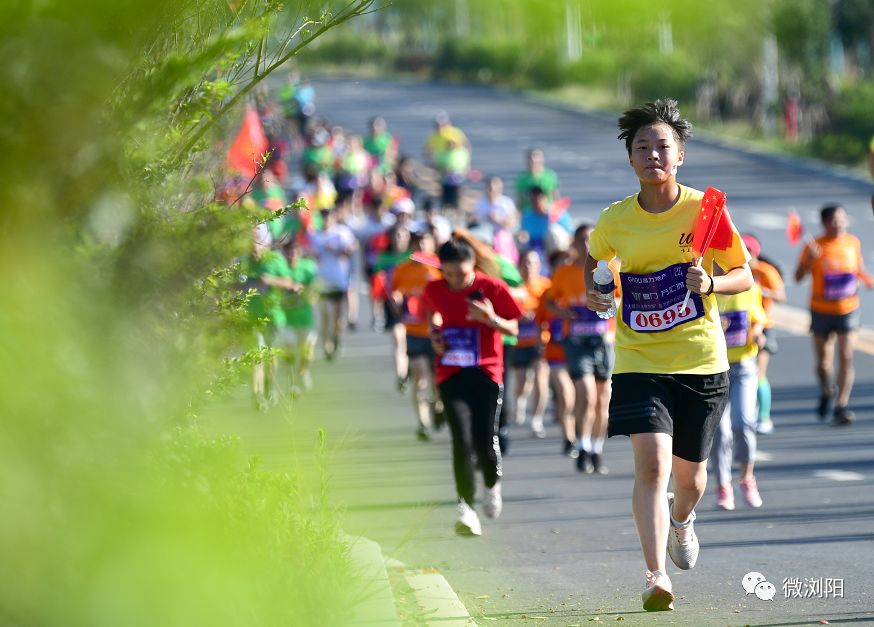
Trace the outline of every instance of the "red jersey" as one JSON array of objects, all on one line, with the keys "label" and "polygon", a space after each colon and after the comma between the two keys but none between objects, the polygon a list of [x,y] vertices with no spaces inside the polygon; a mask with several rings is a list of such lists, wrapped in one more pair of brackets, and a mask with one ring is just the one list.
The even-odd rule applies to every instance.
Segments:
[{"label": "red jersey", "polygon": [[437,313],[441,318],[441,331],[446,348],[443,354],[437,357],[435,371],[437,382],[441,383],[464,367],[479,367],[496,383],[503,383],[503,350],[502,335],[487,325],[468,319],[469,295],[481,289],[483,297],[491,302],[497,316],[506,319],[519,319],[524,313],[511,295],[505,283],[498,279],[477,273],[472,284],[460,291],[451,291],[444,279],[428,282],[421,300],[430,314]]}]

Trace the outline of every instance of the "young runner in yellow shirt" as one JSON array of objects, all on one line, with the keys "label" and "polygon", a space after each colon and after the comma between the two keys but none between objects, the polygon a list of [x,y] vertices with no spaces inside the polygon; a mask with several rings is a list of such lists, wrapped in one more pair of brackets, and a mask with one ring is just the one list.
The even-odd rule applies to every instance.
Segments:
[{"label": "young runner in yellow shirt", "polygon": [[[691,243],[703,193],[676,183],[677,168],[683,164],[685,142],[691,135],[691,124],[681,117],[674,100],[659,100],[625,112],[619,120],[620,139],[625,141],[630,163],[641,184],[639,192],[603,210],[590,237],[590,249],[584,273],[590,310],[605,312],[612,306],[612,294],[604,295],[594,287],[592,274],[598,260],[621,259],[622,306],[617,321],[613,391],[609,412],[608,436],[629,435],[634,453],[635,473],[632,507],[647,571],[642,607],[648,611],[673,609],[674,594],[665,569],[666,544],[672,560],[681,570],[694,567],[698,554],[698,541],[693,530],[694,510],[706,487],[706,464],[713,438],[728,396],[728,361],[714,293],[731,294],[749,289],[754,282],[748,265],[749,256],[733,226],[732,241],[726,250],[707,250],[701,264],[695,266]],[[727,271],[723,276],[713,277],[714,261]],[[693,293],[687,307],[681,308],[687,288]],[[667,495],[668,479],[673,477],[674,498]]]}]

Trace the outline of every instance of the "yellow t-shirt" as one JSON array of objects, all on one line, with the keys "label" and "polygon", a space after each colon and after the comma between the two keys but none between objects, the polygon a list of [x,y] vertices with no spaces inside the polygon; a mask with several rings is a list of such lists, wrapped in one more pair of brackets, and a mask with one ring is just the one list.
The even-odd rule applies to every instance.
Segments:
[{"label": "yellow t-shirt", "polygon": [[[673,208],[658,214],[648,213],[639,205],[636,194],[613,204],[602,212],[590,237],[590,255],[597,260],[612,260],[615,256],[621,259],[620,279],[622,295],[621,310],[617,315],[615,373],[637,372],[659,374],[715,374],[728,370],[725,342],[714,296],[692,295],[686,310],[679,312],[685,293],[685,271],[694,259],[691,242],[703,192],[680,185],[680,196]],[[714,260],[726,271],[747,263],[750,257],[733,224],[732,245],[726,250],[707,250],[701,266],[712,276]]]},{"label": "yellow t-shirt", "polygon": [[464,132],[460,129],[451,125],[449,125],[433,132],[426,140],[426,146],[433,156],[446,150],[450,140],[459,146],[465,146],[468,141]]},{"label": "yellow t-shirt", "polygon": [[762,304],[762,294],[759,286],[755,285],[750,290],[734,295],[718,295],[716,300],[719,310],[727,348],[728,359],[730,363],[736,363],[758,355],[758,347],[751,332],[753,325],[765,325],[768,319]]}]

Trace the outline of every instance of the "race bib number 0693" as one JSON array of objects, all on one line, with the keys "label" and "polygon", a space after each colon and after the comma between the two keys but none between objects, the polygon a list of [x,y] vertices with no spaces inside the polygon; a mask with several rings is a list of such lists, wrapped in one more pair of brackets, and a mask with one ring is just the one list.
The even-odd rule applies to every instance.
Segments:
[{"label": "race bib number 0693", "polygon": [[677,325],[695,318],[698,314],[694,299],[691,299],[685,308],[681,310],[682,302],[663,309],[654,311],[636,311],[632,309],[629,313],[629,325],[632,330],[640,332],[665,331]]}]

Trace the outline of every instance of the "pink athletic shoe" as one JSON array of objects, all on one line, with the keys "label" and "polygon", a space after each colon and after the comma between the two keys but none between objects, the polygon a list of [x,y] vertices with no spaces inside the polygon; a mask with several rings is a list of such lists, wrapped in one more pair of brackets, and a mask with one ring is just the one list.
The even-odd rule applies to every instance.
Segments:
[{"label": "pink athletic shoe", "polygon": [[718,486],[716,504],[717,508],[729,511],[735,509],[735,502],[732,483]]},{"label": "pink athletic shoe", "polygon": [[754,508],[758,508],[762,506],[763,502],[757,487],[756,479],[753,475],[747,480],[742,479],[738,482],[744,499],[749,506]]}]

